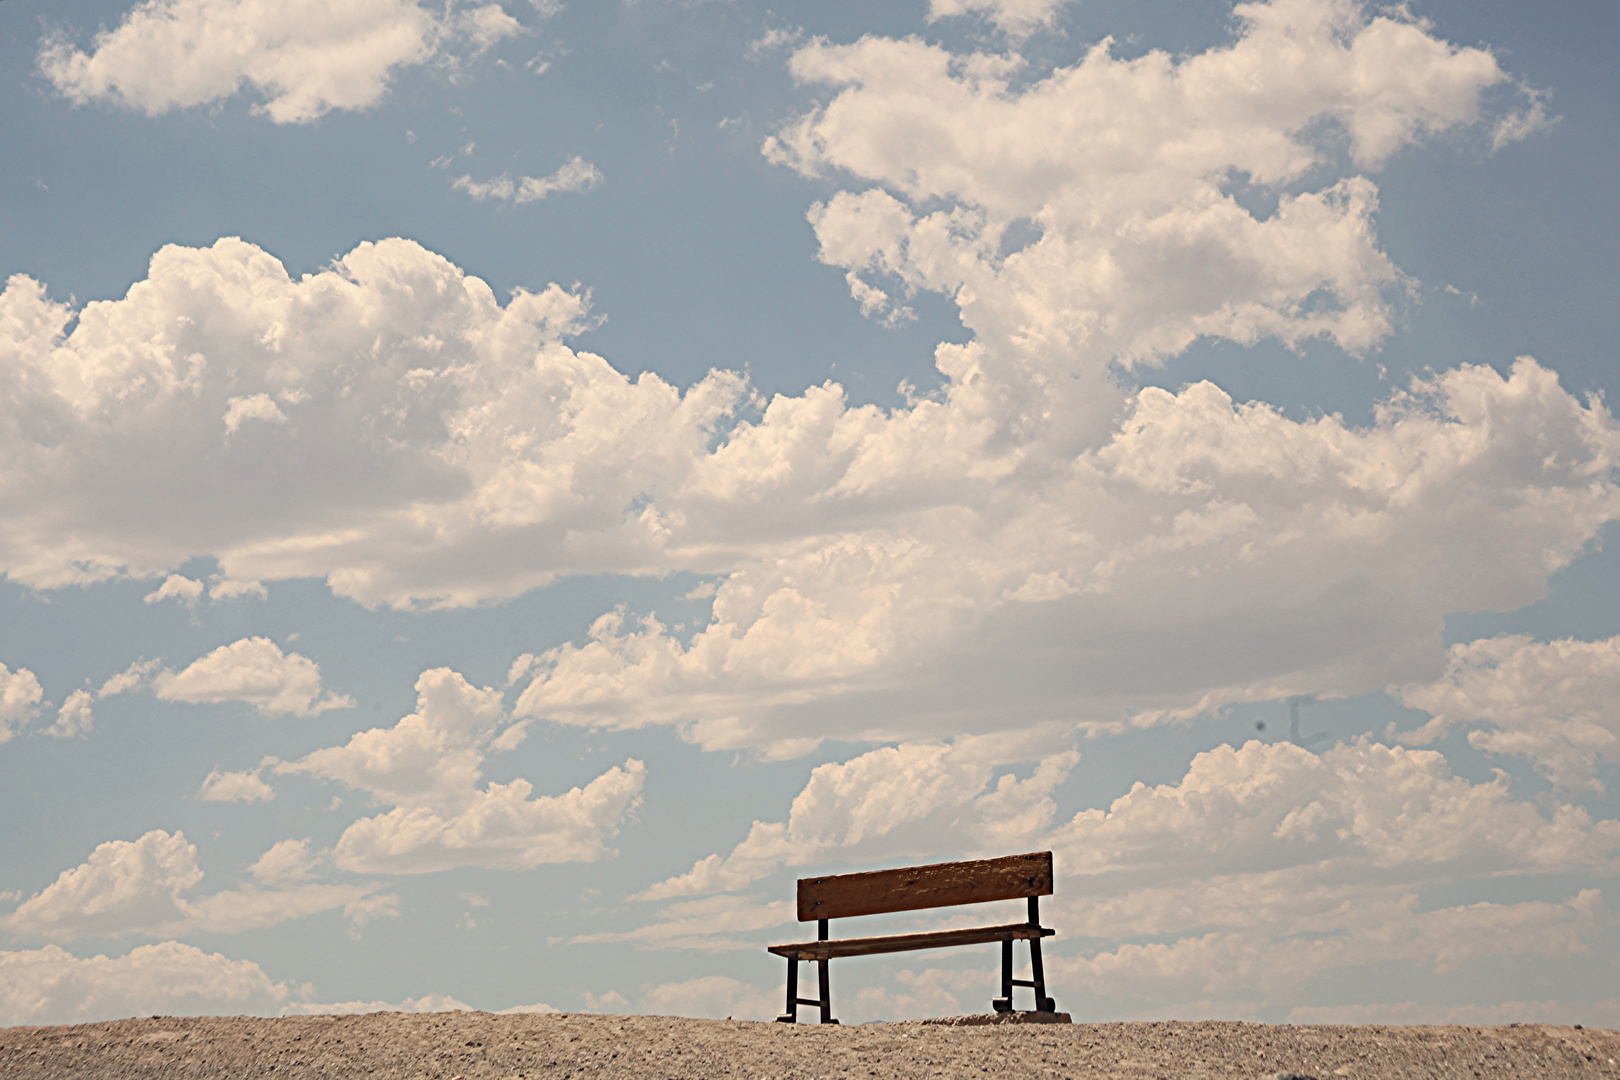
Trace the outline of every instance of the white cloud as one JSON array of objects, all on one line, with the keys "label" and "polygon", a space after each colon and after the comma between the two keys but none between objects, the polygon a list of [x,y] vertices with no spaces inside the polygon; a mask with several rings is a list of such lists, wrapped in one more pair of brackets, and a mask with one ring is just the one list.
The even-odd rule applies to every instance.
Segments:
[{"label": "white cloud", "polygon": [[253,599],[263,600],[268,598],[268,591],[262,583],[257,581],[233,579],[217,576],[211,579],[209,590],[210,599],[218,601]]},{"label": "white cloud", "polygon": [[778,994],[755,987],[728,976],[709,975],[676,982],[665,983],[650,988],[641,997],[640,1011],[644,1014],[722,1019],[773,1020],[781,1006]]},{"label": "white cloud", "polygon": [[309,839],[286,839],[273,845],[249,868],[249,872],[263,884],[272,884],[288,881],[302,881],[312,877],[312,857],[309,851]]},{"label": "white cloud", "polygon": [[448,668],[423,672],[417,683],[418,709],[391,728],[377,728],[355,734],[346,745],[326,748],[275,767],[281,773],[305,773],[346,784],[394,806],[390,812],[353,822],[338,840],[332,857],[340,868],[363,873],[427,873],[465,866],[523,869],[554,862],[593,861],[609,853],[603,840],[638,801],[646,770],[642,762],[632,759],[563,794],[535,796],[527,779],[480,785],[485,755],[517,744],[507,735],[523,726],[507,724],[499,691],[475,688]]},{"label": "white cloud", "polygon": [[[8,511],[0,528],[0,564],[15,581],[47,588],[129,574],[155,577],[205,548],[218,551],[223,576],[250,581],[325,576],[337,592],[368,604],[469,603],[509,596],[571,571],[634,571],[661,565],[659,514],[626,514],[638,494],[680,478],[707,450],[714,428],[744,397],[741,378],[717,374],[683,395],[653,375],[628,380],[599,357],[571,351],[559,339],[590,324],[584,298],[555,287],[500,305],[486,285],[407,240],[362,245],[330,270],[295,281],[261,249],[229,238],[205,250],[166,247],[155,256],[149,277],[123,299],[86,305],[70,335],[58,336],[73,313],[20,275],[0,295],[1,323],[22,336],[0,348],[0,369],[29,388],[15,427],[3,426],[6,454],[18,463],[0,491]],[[219,424],[229,398],[269,393],[289,417],[287,425],[261,425],[252,448]],[[483,559],[467,561],[464,544],[497,535]],[[52,451],[58,437],[89,456],[78,460]],[[206,469],[191,440],[214,447]]]},{"label": "white cloud", "polygon": [[77,958],[55,944],[28,951],[0,951],[0,1026],[85,1023],[138,1015],[229,1015],[278,1013],[298,991],[283,982],[274,981],[253,961],[233,960],[173,940],[137,947],[124,956]]},{"label": "white cloud", "polygon": [[88,735],[93,726],[92,693],[82,689],[71,692],[59,708],[57,717],[50,727],[45,730],[44,735],[60,738],[70,738]]},{"label": "white cloud", "polygon": [[496,1011],[496,1015],[547,1015],[557,1013],[561,1011],[555,1007],[545,1003],[535,1003],[533,1004],[514,1006]]},{"label": "white cloud", "polygon": [[1452,645],[1446,674],[1433,683],[1403,685],[1397,692],[1403,704],[1429,712],[1432,718],[1406,740],[1419,743],[1432,741],[1456,726],[1477,725],[1469,734],[1470,744],[1490,752],[1525,757],[1559,786],[1602,791],[1599,768],[1620,763],[1620,637],[1591,642],[1568,639],[1539,643],[1524,635],[1508,635]]},{"label": "white cloud", "polygon": [[312,0],[150,0],[131,9],[116,28],[98,33],[88,53],[60,35],[45,39],[39,58],[40,71],[69,99],[81,104],[109,100],[150,115],[222,101],[249,87],[265,100],[254,109],[277,123],[307,123],[334,109],[362,110],[378,102],[397,72],[426,62],[463,38],[479,51],[522,28],[495,4],[460,10],[446,3],[443,19],[411,0],[352,0],[337,7]]},{"label": "white cloud", "polygon": [[870,985],[859,988],[850,1001],[849,1010],[867,1020],[906,1020],[924,1016],[948,1016],[982,1012],[984,991],[995,984],[996,973],[987,967],[967,970],[930,968],[919,971],[904,968],[894,972],[894,982],[900,986]]},{"label": "white cloud", "polygon": [[[200,581],[177,574],[169,574],[158,588],[144,596],[145,603],[152,604],[169,599],[179,600],[188,607],[194,608],[206,592],[211,600],[226,601],[250,598],[265,599],[268,594],[263,584],[257,581],[238,580],[215,575],[206,586]],[[235,428],[228,424],[228,429],[234,432]]]},{"label": "white cloud", "polygon": [[[1336,884],[1612,869],[1620,852],[1620,821],[1598,820],[1574,805],[1556,805],[1550,817],[1512,796],[1506,775],[1478,785],[1454,775],[1440,753],[1387,746],[1364,739],[1315,755],[1290,743],[1223,746],[1196,756],[1180,783],[1150,787],[1139,783],[1108,808],[1083,811],[1051,836],[1066,875],[1086,877],[1089,891],[1116,880],[1136,885],[1182,880],[1214,881],[1219,875],[1264,874],[1304,869]],[[1109,907],[1100,903],[1081,917],[1117,933],[1156,934],[1154,910]],[[1225,918],[1227,908],[1207,904],[1200,918]]]},{"label": "white cloud", "polygon": [[98,846],[84,864],[61,873],[57,880],[0,920],[0,925],[13,934],[65,941],[85,937],[135,934],[162,937],[194,931],[229,933],[270,926],[341,907],[370,897],[376,885],[300,884],[271,889],[247,888],[197,896],[193,895],[204,877],[196,862],[196,849],[182,834],[153,830],[134,841],[109,841]]},{"label": "white cloud", "polygon": [[358,937],[358,928],[376,919],[383,918],[400,918],[400,898],[395,894],[387,894],[377,893],[358,897],[344,906],[344,914],[351,924],[351,936]]},{"label": "white cloud", "polygon": [[1048,978],[1122,1004],[1133,1000],[1169,1002],[1221,998],[1280,1004],[1294,998],[1314,981],[1331,979],[1353,969],[1404,963],[1446,975],[1467,962],[1507,957],[1567,958],[1591,952],[1581,939],[1601,922],[1596,889],[1561,902],[1481,903],[1429,911],[1406,910],[1378,920],[1363,918],[1324,934],[1287,938],[1275,933],[1212,933],[1182,937],[1165,944],[1126,944],[1088,957],[1056,958],[1048,962]]},{"label": "white cloud", "polygon": [[1506,146],[1550,129],[1558,124],[1562,118],[1550,114],[1547,108],[1548,93],[1523,84],[1519,90],[1528,103],[1521,111],[1502,116],[1493,127],[1492,150],[1499,150]]},{"label": "white cloud", "polygon": [[97,691],[96,698],[102,699],[135,690],[147,681],[152,672],[160,666],[161,660],[141,660],[133,663],[127,669],[108,678]]},{"label": "white cloud", "polygon": [[[164,448],[181,415],[87,450],[95,473],[52,473],[66,460],[24,445],[0,545],[11,576],[40,587],[139,569],[143,558],[185,560],[211,535],[227,576],[248,581],[323,574],[337,592],[370,603],[471,602],[524,590],[566,572],[692,569],[722,575],[711,623],[689,642],[611,617],[586,642],[549,653],[521,709],[584,724],[677,723],[706,746],[757,745],[838,733],[889,738],[972,730],[1015,679],[1028,714],[1115,723],[1128,710],[1182,709],[1290,693],[1358,691],[1436,676],[1444,661],[1436,623],[1443,611],[1521,606],[1542,592],[1547,572],[1572,558],[1620,504],[1610,477],[1620,440],[1602,405],[1579,403],[1543,368],[1524,360],[1504,380],[1487,368],[1460,368],[1390,399],[1376,424],[1357,429],[1332,416],[1298,423],[1263,405],[1236,405],[1211,384],[1137,394],[1098,447],[1058,457],[1073,417],[1059,409],[1025,439],[1004,428],[1009,407],[979,345],[940,349],[953,381],[944,398],[889,412],[848,406],[836,386],[781,398],[710,448],[716,423],[746,395],[741,380],[716,374],[682,396],[650,375],[631,383],[598,359],[540,339],[584,315],[580,300],[556,289],[500,309],[479,283],[403,241],[351,255],[369,285],[320,274],[294,284],[247,246],[225,242],[204,253],[165,249],[152,279],[125,300],[86,309],[73,336],[88,341],[127,316],[174,329],[174,311],[110,311],[189,281],[208,280],[238,257],[259,301],[288,290],[229,351],[246,368],[267,334],[311,370],[354,330],[395,335],[394,375],[374,374],[422,410],[359,402],[369,391],[310,396],[297,408],[333,410],[326,434],[284,446],[290,464],[314,453],[328,464],[317,473],[255,469],[216,491]],[[124,460],[160,461],[116,487],[176,483],[141,495],[173,513],[124,518],[103,486]],[[911,718],[889,707],[890,672],[917,672]],[[158,369],[112,379],[91,401],[164,383]],[[395,425],[384,447],[344,443],[378,425]],[[330,292],[317,327],[297,312]],[[187,342],[126,356],[190,355]],[[52,377],[98,369],[62,360]],[[194,395],[176,388],[170,406],[189,411]],[[14,278],[5,300],[34,303]],[[354,326],[329,317],[351,302]],[[1040,662],[1055,647],[1077,663]]]},{"label": "white cloud", "polygon": [[[416,998],[407,998],[397,1003],[382,1001],[352,1001],[335,1003],[301,1002],[282,1006],[281,1015],[311,1015],[362,1014],[382,1012],[403,1013],[467,1012],[476,1011],[474,1007],[451,996],[431,993]],[[536,1006],[535,1011],[548,1011],[548,1006]]]},{"label": "white cloud", "polygon": [[[788,822],[754,822],[749,834],[725,859],[715,854],[698,862],[688,873],[653,886],[635,897],[648,900],[741,889],[785,865],[802,866],[819,858],[904,860],[908,856],[935,851],[943,835],[956,851],[994,853],[1021,849],[1049,832],[1055,807],[1050,794],[1068,775],[1081,756],[1071,748],[1043,754],[1041,743],[1062,743],[1064,738],[995,736],[963,738],[952,744],[907,744],[875,750],[846,762],[816,766],[804,790],[793,801]],[[1021,780],[1011,771],[997,773],[1003,765],[1040,757],[1029,778]]]},{"label": "white cloud", "polygon": [[758,38],[751,42],[744,55],[750,60],[759,61],[769,54],[796,44],[803,36],[803,28],[770,27]]},{"label": "white cloud", "polygon": [[248,396],[227,399],[227,408],[223,418],[226,434],[235,435],[245,420],[255,420],[272,424],[283,424],[287,422],[287,417],[268,394],[261,393]]},{"label": "white cloud", "polygon": [[1423,886],[1516,875],[1560,889],[1568,872],[1613,874],[1620,849],[1620,821],[1593,819],[1577,806],[1552,804],[1545,812],[1512,796],[1506,776],[1478,785],[1452,774],[1441,754],[1390,747],[1363,739],[1316,756],[1287,743],[1223,747],[1197,756],[1178,784],[1137,785],[1105,810],[1087,810],[1053,832],[1059,887],[1045,908],[1064,933],[1109,942],[1092,954],[1050,960],[1049,976],[1118,1005],[1210,1001],[1308,1004],[1312,986],[1326,986],[1347,972],[1380,965],[1442,973],[1516,956],[1571,957],[1590,952],[1586,939],[1606,921],[1596,889],[1561,899],[1440,907],[1420,901]]},{"label": "white cloud", "polygon": [[157,589],[145,595],[144,603],[153,604],[169,599],[177,599],[187,606],[194,606],[203,594],[204,588],[203,583],[179,574],[169,574]]},{"label": "white cloud", "polygon": [[354,707],[351,697],[328,692],[322,697],[319,665],[298,653],[284,654],[273,641],[261,637],[245,638],[216,649],[179,672],[162,671],[153,680],[153,688],[159,699],[195,703],[245,702],[253,705],[264,716],[296,715],[305,718],[330,709]]},{"label": "white cloud", "polygon": [[[525,30],[520,22],[505,12],[497,2],[458,11],[455,24],[478,52],[484,51],[508,37],[520,34]],[[550,15],[548,11],[540,10],[541,16]]]},{"label": "white cloud", "polygon": [[[1355,351],[1376,344],[1390,329],[1388,293],[1403,281],[1375,240],[1376,186],[1363,176],[1349,175],[1298,191],[1328,160],[1340,135],[1347,136],[1356,167],[1373,168],[1422,135],[1475,122],[1482,91],[1506,78],[1488,50],[1455,48],[1395,14],[1364,18],[1358,6],[1341,0],[1293,0],[1237,7],[1244,33],[1232,44],[1177,59],[1158,51],[1134,60],[1116,59],[1105,41],[1078,63],[1014,92],[1007,79],[1023,65],[1016,55],[957,56],[918,40],[869,37],[846,47],[817,41],[795,53],[791,70],[802,81],[832,85],[835,97],[765,144],[768,156],[808,174],[836,171],[879,186],[838,195],[812,211],[824,261],[861,275],[857,299],[876,310],[881,280],[956,296],[964,321],[991,350],[1001,377],[1039,393],[1040,375],[1061,359],[1084,385],[1046,389],[1083,406],[1097,362],[1141,363],[1178,352],[1199,337],[1296,342],[1321,335]],[[1240,207],[1224,186],[1239,177],[1279,195],[1275,213],[1258,216]],[[1005,255],[1002,242],[1019,222],[1032,226],[1037,239]]]},{"label": "white cloud", "polygon": [[584,997],[589,1011],[596,1012],[619,1013],[630,1011],[630,1003],[625,997],[616,991],[610,990],[600,995],[584,992]]},{"label": "white cloud", "polygon": [[274,789],[264,781],[257,770],[234,772],[223,772],[214,768],[204,780],[196,797],[204,801],[231,802],[267,802],[274,798]]},{"label": "white cloud", "polygon": [[12,671],[0,662],[0,744],[8,741],[37,716],[43,695],[42,688],[33,672],[25,667]]},{"label": "white cloud", "polygon": [[1037,29],[1051,26],[1057,14],[1071,0],[929,0],[928,19],[932,21],[947,17],[978,14],[1014,36],[1022,37]]},{"label": "white cloud", "polygon": [[[621,614],[601,618],[585,643],[558,646],[540,657],[516,711],[566,722],[621,727],[670,722],[708,748],[768,744],[813,735],[884,739],[992,724],[1008,727],[1064,715],[1092,725],[1192,714],[1230,702],[1316,692],[1356,693],[1438,673],[1445,660],[1437,628],[1444,611],[1514,608],[1541,596],[1549,566],[1565,564],[1620,506],[1612,478],[1620,432],[1602,407],[1577,403],[1543,367],[1521,360],[1506,380],[1487,368],[1458,368],[1391,400],[1374,426],[1355,430],[1334,416],[1296,423],[1261,403],[1238,406],[1211,384],[1140,392],[1107,443],[1050,469],[1043,484],[1006,486],[965,477],[952,487],[955,503],[897,514],[894,526],[830,536],[798,552],[745,564],[719,586],[710,624],[685,641],[650,619],[633,626]],[[803,498],[836,529],[842,498],[857,506],[925,498],[927,468],[948,469],[945,406],[920,407],[889,422],[816,393],[773,402],[759,426],[740,429],[691,485],[719,503],[744,476],[772,492],[782,515]],[[906,709],[894,708],[897,671],[906,671]],[[830,461],[815,452],[838,445],[850,448]]]},{"label": "white cloud", "polygon": [[584,192],[601,184],[605,178],[596,166],[577,156],[551,175],[541,178],[521,176],[515,182],[507,174],[488,181],[474,181],[468,174],[453,181],[452,188],[465,192],[479,203],[493,199],[519,205],[544,199],[552,194],[562,192]]},{"label": "white cloud", "polygon": [[126,933],[131,927],[151,928],[161,936],[167,927],[187,922],[190,916],[183,897],[201,882],[203,874],[196,864],[196,849],[180,834],[154,830],[135,841],[111,841],[98,846],[84,865],[63,872],[54,883],[18,907],[4,922],[10,932],[65,939],[88,935]]}]

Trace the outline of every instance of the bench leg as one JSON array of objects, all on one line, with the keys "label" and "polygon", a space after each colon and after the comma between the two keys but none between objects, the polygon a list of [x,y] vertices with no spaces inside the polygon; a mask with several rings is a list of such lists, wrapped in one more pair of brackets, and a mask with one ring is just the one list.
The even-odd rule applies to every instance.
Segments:
[{"label": "bench leg", "polygon": [[1040,939],[1031,937],[1029,944],[1032,966],[1032,980],[1036,1000],[1035,1012],[1056,1012],[1055,1001],[1046,995]]},{"label": "bench leg", "polygon": [[1013,937],[1007,936],[1002,939],[1002,965],[1001,996],[992,1000],[992,1005],[997,1013],[1010,1013],[1014,1011],[1013,992],[1015,986],[1025,986],[1033,989],[1035,998],[1034,1012],[1056,1012],[1055,1000],[1046,995],[1043,962],[1038,938],[1028,939],[1033,977],[1029,980],[1019,980],[1013,978]]},{"label": "bench leg", "polygon": [[790,956],[787,960],[788,966],[786,989],[786,1012],[777,1018],[778,1022],[796,1023],[798,1004],[798,974],[799,960]]},{"label": "bench leg", "polygon": [[1013,1011],[1012,995],[1013,977],[1013,938],[1005,935],[1002,939],[1002,965],[1001,996],[992,1000],[992,1005],[995,1011],[1001,1013]]},{"label": "bench leg", "polygon": [[824,1024],[837,1024],[836,1020],[832,1017],[829,976],[829,960],[818,960],[818,973],[820,1000],[820,1022]]}]

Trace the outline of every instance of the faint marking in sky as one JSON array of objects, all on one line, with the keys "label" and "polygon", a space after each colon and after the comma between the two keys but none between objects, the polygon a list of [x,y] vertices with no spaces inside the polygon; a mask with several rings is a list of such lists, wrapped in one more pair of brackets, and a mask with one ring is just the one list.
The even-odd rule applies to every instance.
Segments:
[{"label": "faint marking in sky", "polygon": [[[1323,731],[1307,735],[1300,732],[1299,711],[1301,707],[1318,703],[1314,695],[1295,695],[1286,699],[1290,715],[1289,741],[1308,750],[1321,741],[1333,738],[1330,731]],[[1263,732],[1268,729],[1264,720],[1257,720],[1254,725],[1257,732]]]},{"label": "faint marking in sky", "polygon": [[1299,711],[1301,707],[1315,704],[1317,700],[1314,695],[1295,695],[1287,699],[1290,718],[1289,741],[1308,750],[1315,744],[1332,738],[1331,733],[1326,730],[1308,735],[1303,735],[1300,730]]}]

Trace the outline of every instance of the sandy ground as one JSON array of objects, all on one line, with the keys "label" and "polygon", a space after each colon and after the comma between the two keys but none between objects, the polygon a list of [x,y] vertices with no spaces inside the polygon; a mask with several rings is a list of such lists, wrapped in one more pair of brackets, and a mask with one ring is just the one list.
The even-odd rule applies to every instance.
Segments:
[{"label": "sandy ground", "polygon": [[673,1080],[677,1078],[994,1077],[1391,1077],[1620,1077],[1620,1032],[1533,1024],[1492,1027],[1277,1026],[1226,1022],[1079,1024],[959,1024],[916,1022],[839,1027],[633,1016],[447,1014],[282,1018],[150,1018],[71,1026],[0,1029],[0,1077],[11,1080],[51,1077],[506,1078]]}]

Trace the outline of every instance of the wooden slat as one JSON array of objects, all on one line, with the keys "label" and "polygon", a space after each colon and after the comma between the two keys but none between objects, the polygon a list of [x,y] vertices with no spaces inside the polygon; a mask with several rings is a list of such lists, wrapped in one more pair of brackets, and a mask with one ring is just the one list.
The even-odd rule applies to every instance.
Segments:
[{"label": "wooden slat", "polygon": [[798,880],[797,913],[799,921],[857,916],[1046,895],[1053,893],[1053,866],[1051,851],[982,860],[937,864]]},{"label": "wooden slat", "polygon": [[777,955],[800,960],[827,960],[840,957],[867,955],[996,942],[1007,936],[1023,939],[1054,935],[1055,931],[1048,928],[1032,927],[1025,923],[899,935],[831,940],[772,946],[767,951]]}]

